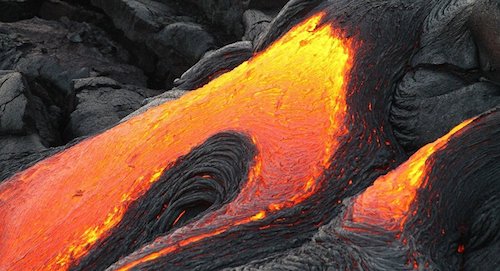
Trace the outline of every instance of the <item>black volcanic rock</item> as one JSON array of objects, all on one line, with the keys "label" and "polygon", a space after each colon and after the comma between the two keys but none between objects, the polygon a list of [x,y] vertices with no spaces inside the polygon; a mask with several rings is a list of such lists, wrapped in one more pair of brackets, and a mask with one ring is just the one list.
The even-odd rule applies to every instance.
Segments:
[{"label": "black volcanic rock", "polygon": [[123,31],[124,35],[131,40],[138,41],[149,38],[148,35],[159,32],[163,27],[173,20],[172,17],[174,11],[164,4],[148,0],[91,0],[92,4],[101,9],[110,17],[117,28]]},{"label": "black volcanic rock", "polygon": [[416,52],[411,60],[411,68],[407,70],[396,88],[394,99],[391,109],[390,119],[396,136],[400,143],[406,150],[411,152],[436,139],[450,129],[464,120],[472,117],[500,104],[500,38],[500,4],[496,1],[487,0],[475,3],[464,1],[453,2],[450,6],[444,5],[437,9],[424,21],[422,31]]},{"label": "black volcanic rock", "polygon": [[203,58],[190,68],[178,79],[174,83],[176,88],[184,90],[192,90],[202,86],[217,77],[221,74],[231,70],[243,62],[249,59],[253,54],[252,43],[248,41],[242,41],[227,45],[217,50],[206,53]]},{"label": "black volcanic rock", "polygon": [[468,26],[470,30],[478,48],[478,52],[481,69],[487,77],[500,83],[500,1],[486,1],[482,4],[475,6],[468,21]]},{"label": "black volcanic rock", "polygon": [[71,88],[71,80],[96,75],[104,75],[115,79],[120,82],[142,86],[146,85],[146,78],[138,68],[127,64],[129,56],[127,51],[113,41],[101,30],[89,24],[70,21],[66,19],[61,22],[51,21],[36,18],[12,23],[0,23],[0,69],[17,70],[32,78],[38,78],[60,89],[65,92],[69,93]]},{"label": "black volcanic rock", "polygon": [[42,99],[33,94],[28,83],[20,73],[11,71],[0,71],[0,136],[22,136],[36,134],[38,138],[37,144],[39,143],[48,146],[60,143],[60,139],[58,135],[58,119],[60,116],[60,111],[56,106],[48,107],[43,103]]},{"label": "black volcanic rock", "polygon": [[10,22],[34,17],[38,12],[41,2],[42,1],[36,0],[0,0],[0,22]]},{"label": "black volcanic rock", "polygon": [[243,34],[242,16],[244,12],[248,7],[248,0],[189,0],[191,2],[199,7],[204,13],[208,20],[225,29],[227,33],[231,33],[237,36],[242,36]]},{"label": "black volcanic rock", "polygon": [[200,24],[195,23],[193,19],[180,13],[169,5],[173,3],[164,3],[148,0],[92,0],[93,4],[104,11],[112,20],[115,27],[122,32],[125,37],[132,42],[140,66],[154,77],[155,81],[160,83],[162,87],[170,88],[172,81],[200,59],[206,51],[216,48],[214,38]]},{"label": "black volcanic rock", "polygon": [[391,112],[391,121],[395,128],[395,134],[400,144],[408,150],[412,151],[438,138],[464,120],[475,116],[500,104],[500,86],[484,81],[469,83],[458,76],[448,72],[421,69],[406,74],[397,88]]},{"label": "black volcanic rock", "polygon": [[[155,75],[165,79],[170,82],[177,78],[194,64],[208,51],[215,48],[214,39],[198,24],[187,22],[178,22],[166,26],[158,33],[153,36],[148,42],[148,46],[159,58],[156,69]],[[169,84],[165,84],[165,87],[169,87]]]},{"label": "black volcanic rock", "polygon": [[144,99],[159,94],[159,92],[130,85],[122,85],[112,79],[104,77],[97,77],[74,80],[74,89],[76,93],[76,109],[71,113],[68,125],[65,132],[66,139],[71,139],[96,133],[112,126],[117,123],[123,118],[140,107]]},{"label": "black volcanic rock", "polygon": [[46,0],[41,4],[38,16],[47,20],[58,20],[63,17],[66,17],[72,21],[92,23],[95,24],[101,22],[103,19],[104,15],[93,10],[88,9],[80,5],[82,3],[71,3],[67,1],[59,0]]},{"label": "black volcanic rock", "polygon": [[258,10],[247,10],[243,15],[243,22],[245,30],[245,33],[242,40],[248,40],[253,42],[257,40],[260,36],[262,34],[268,29],[269,25],[272,20],[272,17]]},{"label": "black volcanic rock", "polygon": [[12,72],[0,75],[0,134],[20,134],[24,133],[27,125],[23,120],[25,113],[27,109],[28,99],[26,95],[28,88],[27,84],[19,73]]},{"label": "black volcanic rock", "polygon": [[50,145],[60,144],[60,140],[58,132],[58,117],[60,117],[60,113],[57,107],[53,107],[47,108],[40,98],[34,95],[27,81],[19,72],[9,71],[0,71],[0,180],[1,180],[26,165],[42,157],[42,153],[48,152]]}]

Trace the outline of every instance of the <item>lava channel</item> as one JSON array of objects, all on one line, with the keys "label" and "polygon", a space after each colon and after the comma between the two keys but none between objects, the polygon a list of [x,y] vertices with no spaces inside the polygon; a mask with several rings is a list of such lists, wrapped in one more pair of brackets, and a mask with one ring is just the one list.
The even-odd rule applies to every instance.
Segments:
[{"label": "lava channel", "polygon": [[67,270],[88,253],[98,241],[105,239],[121,221],[130,204],[142,196],[177,160],[218,133],[234,131],[247,136],[255,146],[256,153],[245,184],[236,199],[196,221],[199,231],[187,231],[181,228],[163,238],[162,248],[143,257],[135,258],[116,267],[123,271],[174,251],[186,245],[221,233],[230,228],[260,220],[277,211],[297,205],[315,193],[321,185],[321,176],[348,130],[347,85],[354,55],[353,42],[329,24],[321,25],[322,14],[312,17],[295,27],[267,49],[231,71],[175,101],[163,104],[38,163],[0,185],[0,270]]}]

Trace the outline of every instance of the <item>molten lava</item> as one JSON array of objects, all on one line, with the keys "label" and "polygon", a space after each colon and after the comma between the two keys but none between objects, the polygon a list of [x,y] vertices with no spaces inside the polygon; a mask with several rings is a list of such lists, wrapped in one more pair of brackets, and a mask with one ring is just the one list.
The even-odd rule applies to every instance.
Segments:
[{"label": "molten lava", "polygon": [[433,142],[423,147],[414,154],[404,163],[394,170],[385,175],[378,178],[371,187],[357,197],[347,213],[349,220],[356,223],[364,224],[381,227],[387,230],[391,230],[402,231],[404,225],[409,215],[410,208],[416,197],[418,190],[425,185],[428,171],[432,166],[432,155],[438,151],[446,147],[447,141],[475,119],[471,119],[463,122],[453,129],[447,134]]},{"label": "molten lava", "polygon": [[235,200],[197,221],[196,227],[205,231],[202,235],[183,227],[164,238],[164,248],[121,267],[124,270],[171,252],[183,246],[223,232],[229,228],[265,218],[270,213],[296,205],[311,196],[321,185],[320,176],[329,165],[342,137],[349,131],[346,125],[348,117],[346,100],[348,77],[353,59],[353,44],[329,25],[320,26],[321,15],[317,15],[295,27],[267,49],[247,62],[198,89],[173,102],[166,103],[51,157],[18,174],[0,186],[0,270],[64,270],[84,256],[98,240],[102,239],[120,222],[130,203],[145,193],[177,160],[213,135],[225,131],[236,131],[247,135],[251,138],[258,152],[248,176],[248,180]]}]

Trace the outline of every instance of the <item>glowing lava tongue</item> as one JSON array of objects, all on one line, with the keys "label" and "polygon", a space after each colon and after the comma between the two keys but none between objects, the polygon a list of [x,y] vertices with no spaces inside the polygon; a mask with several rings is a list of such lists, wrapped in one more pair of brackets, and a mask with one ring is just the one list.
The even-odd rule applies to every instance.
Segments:
[{"label": "glowing lava tongue", "polygon": [[379,177],[372,186],[368,188],[354,200],[353,205],[349,207],[346,218],[352,222],[376,226],[389,230],[396,231],[401,231],[408,217],[411,205],[415,200],[419,189],[424,186],[428,176],[428,172],[432,167],[432,155],[441,149],[445,147],[449,139],[473,121],[475,119],[471,119],[465,121],[458,125],[447,134],[433,142],[426,145],[419,150],[414,154],[404,163],[394,170],[385,175]]},{"label": "glowing lava tongue", "polygon": [[76,261],[86,254],[97,240],[101,240],[121,219],[129,204],[140,196],[181,156],[189,153],[192,148],[203,143],[211,135],[230,130],[246,134],[252,138],[258,152],[247,183],[239,195],[233,202],[196,222],[198,228],[205,229],[201,235],[182,228],[167,238],[165,249],[155,254],[167,253],[178,247],[224,231],[230,227],[262,219],[271,212],[292,206],[309,197],[319,186],[319,178],[339,145],[339,138],[347,133],[346,83],[352,60],[350,44],[328,25],[318,26],[322,15],[318,15],[297,26],[262,53],[247,62],[178,100],[164,104],[39,163],[0,185],[0,270],[32,270],[67,269],[72,261]]}]

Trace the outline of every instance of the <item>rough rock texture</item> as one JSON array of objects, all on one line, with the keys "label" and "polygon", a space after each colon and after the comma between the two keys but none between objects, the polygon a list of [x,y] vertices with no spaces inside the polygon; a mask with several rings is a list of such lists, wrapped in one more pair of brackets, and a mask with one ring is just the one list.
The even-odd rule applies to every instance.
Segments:
[{"label": "rough rock texture", "polygon": [[200,0],[188,0],[200,8],[201,8],[208,19],[213,22],[226,29],[227,32],[235,34],[237,36],[241,36],[243,33],[243,28],[241,20],[242,16],[244,12],[248,6],[248,0]]},{"label": "rough rock texture", "polygon": [[476,43],[478,50],[480,67],[487,77],[491,78],[497,82],[500,82],[500,5],[500,1],[486,1],[484,5],[475,5],[471,15],[468,21],[468,26]]},{"label": "rough rock texture", "polygon": [[179,98],[188,92],[188,91],[177,89],[172,89],[161,94],[144,100],[143,102],[143,106],[131,113],[127,116],[121,120],[123,122],[142,113],[143,113],[149,109],[160,105],[166,102],[168,102]]},{"label": "rough rock texture", "polygon": [[60,0],[46,0],[41,4],[38,16],[44,19],[51,20],[58,20],[63,17],[67,17],[69,19],[73,21],[84,22],[96,24],[101,22],[104,18],[104,15],[97,12],[93,10],[87,9],[81,5],[81,1],[74,3],[70,3],[66,1]]},{"label": "rough rock texture", "polygon": [[173,10],[164,4],[148,0],[92,0],[92,4],[100,8],[111,17],[115,26],[119,29],[122,30],[125,36],[134,41],[146,39],[149,34],[153,34],[158,32],[166,25],[173,20]]},{"label": "rough rock texture", "polygon": [[[178,22],[166,26],[158,33],[154,35],[148,43],[149,48],[159,57],[156,68],[158,72],[154,73],[161,78],[165,78],[167,82],[171,82],[199,60],[207,51],[215,48],[214,41],[212,37],[198,24],[187,22]],[[165,84],[166,87],[171,85]]]},{"label": "rough rock texture", "polygon": [[422,33],[417,51],[411,60],[411,69],[407,71],[398,85],[391,110],[390,119],[399,142],[407,151],[411,152],[432,141],[462,121],[500,104],[500,33],[500,2],[491,0],[479,1],[452,1],[447,5],[438,5],[431,11],[431,15],[424,21]]},{"label": "rough rock texture", "polygon": [[457,75],[443,71],[439,71],[424,69],[406,74],[397,88],[393,105],[391,109],[391,121],[395,128],[395,133],[401,143],[407,150],[413,151],[439,137],[464,120],[477,115],[500,104],[500,87],[486,81],[480,81],[469,83]]},{"label": "rough rock texture", "polygon": [[41,99],[31,93],[30,87],[25,79],[20,73],[12,71],[0,71],[0,179],[4,178],[8,172],[14,172],[40,157],[41,153],[45,152],[50,145],[60,144],[60,139],[57,131],[58,127],[57,119],[59,113],[56,108],[46,108]]},{"label": "rough rock texture", "polygon": [[37,134],[41,137],[41,141],[44,145],[48,146],[56,144],[60,142],[57,132],[58,124],[57,120],[60,113],[57,108],[46,107],[42,100],[38,97],[33,95],[27,82],[20,73],[16,72],[0,71],[0,135],[11,135],[20,136],[32,134]]},{"label": "rough rock texture", "polygon": [[104,77],[88,78],[75,80],[74,85],[74,89],[76,93],[76,109],[71,113],[68,125],[65,132],[66,138],[71,139],[83,136],[91,135],[110,127],[117,123],[123,118],[137,109],[141,106],[144,99],[158,94],[160,92],[129,85],[122,85],[112,79]]},{"label": "rough rock texture", "polygon": [[180,78],[174,81],[175,88],[186,90],[193,90],[205,84],[224,73],[231,70],[243,62],[249,59],[253,55],[251,42],[247,41],[243,41],[241,42],[233,43],[214,51],[211,51],[205,54],[202,59],[185,72]]},{"label": "rough rock texture", "polygon": [[34,18],[29,20],[13,23],[0,23],[0,69],[8,69],[17,70],[32,78],[40,78],[69,94],[71,87],[71,80],[96,75],[104,75],[115,79],[120,82],[145,86],[146,78],[140,70],[133,66],[125,64],[128,60],[128,53],[119,45],[107,37],[103,31],[89,24],[64,20],[57,22]]},{"label": "rough rock texture", "polygon": [[245,29],[245,33],[242,40],[248,40],[253,42],[257,40],[260,36],[262,34],[267,30],[271,21],[272,21],[272,17],[258,10],[247,10],[243,15],[243,22]]},{"label": "rough rock texture", "polygon": [[213,37],[205,29],[190,18],[179,13],[168,5],[158,2],[147,0],[136,1],[132,0],[92,0],[93,4],[103,10],[112,20],[115,27],[122,31],[126,37],[140,50],[146,50],[144,58],[149,60],[138,61],[139,65],[154,75],[156,81],[161,82],[160,85],[169,89],[173,80],[179,76],[192,65],[207,51],[216,48]]}]

